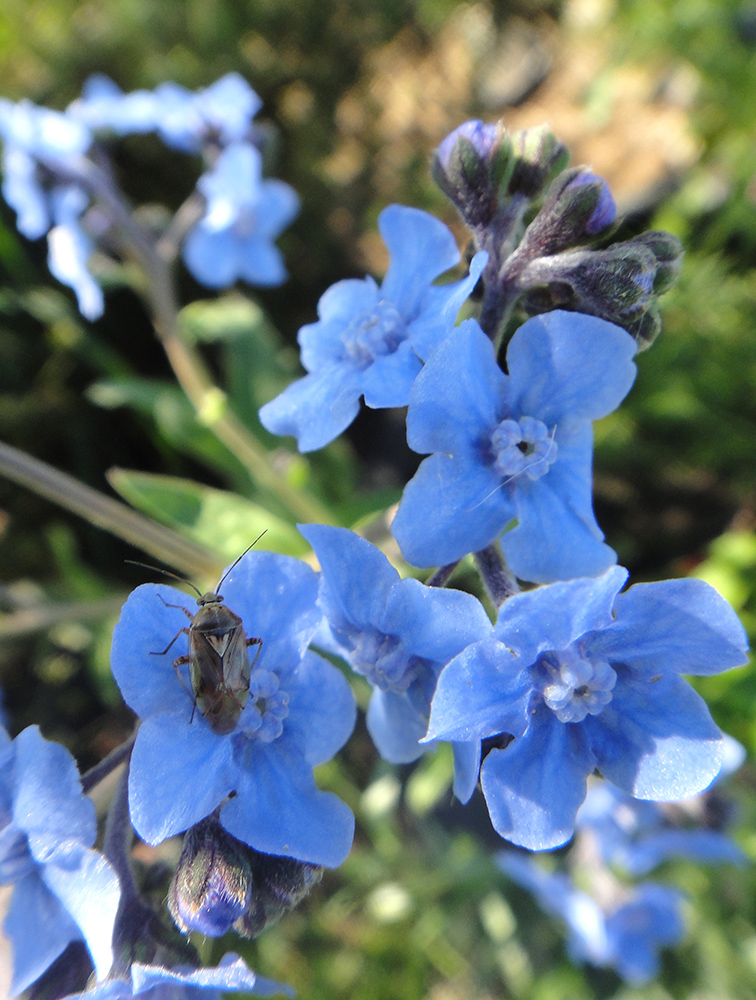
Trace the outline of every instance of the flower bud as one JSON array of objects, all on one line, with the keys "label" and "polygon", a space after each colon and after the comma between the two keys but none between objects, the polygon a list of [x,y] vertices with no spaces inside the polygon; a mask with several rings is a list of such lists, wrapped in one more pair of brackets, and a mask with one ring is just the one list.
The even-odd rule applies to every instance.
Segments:
[{"label": "flower bud", "polygon": [[439,146],[434,156],[431,169],[435,182],[454,203],[469,226],[475,227],[489,224],[506,192],[513,165],[511,140],[501,123],[488,125],[479,120],[471,120],[461,125],[446,137]]},{"label": "flower bud", "polygon": [[287,911],[295,907],[322,878],[322,868],[292,858],[269,855],[253,852],[252,867],[255,885],[255,890],[250,908],[234,925],[235,931],[246,937],[254,937],[273,924]]},{"label": "flower bud", "polygon": [[594,240],[599,236],[605,235],[616,221],[616,205],[606,182],[585,167],[576,167],[562,172],[551,185],[539,213],[527,228],[517,252],[520,258],[530,259],[549,256]]},{"label": "flower bud", "polygon": [[658,295],[670,287],[679,270],[682,252],[679,242],[670,234],[653,232],[598,250],[582,249],[534,259],[518,273],[518,283],[526,292],[522,303],[528,313],[533,314],[560,308],[592,314],[624,327],[637,341],[640,349],[646,349],[658,335],[661,325],[657,302]]},{"label": "flower bud", "polygon": [[250,862],[250,849],[227,833],[215,817],[211,816],[189,829],[185,835],[181,856],[169,890],[168,907],[176,924],[184,934],[197,929],[207,936],[222,936],[251,906],[254,883]]},{"label": "flower bud", "polygon": [[544,125],[513,133],[512,140],[515,160],[511,177],[508,186],[510,194],[522,194],[529,198],[538,198],[548,185],[566,165],[569,159],[569,153],[566,147],[558,141],[545,123]]}]

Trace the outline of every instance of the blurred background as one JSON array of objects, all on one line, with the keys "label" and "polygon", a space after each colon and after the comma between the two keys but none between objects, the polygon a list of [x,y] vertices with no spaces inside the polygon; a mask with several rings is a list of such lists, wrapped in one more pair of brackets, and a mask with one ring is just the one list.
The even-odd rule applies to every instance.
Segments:
[{"label": "blurred background", "polygon": [[[318,297],[339,278],[383,273],[387,259],[376,229],[377,213],[391,201],[422,207],[438,215],[466,242],[453,208],[431,182],[427,165],[433,148],[455,125],[475,116],[517,129],[548,122],[573,157],[610,181],[628,237],[646,228],[666,228],[684,241],[686,256],[680,281],[662,300],[664,332],[639,362],[638,381],[620,410],[597,425],[595,504],[598,521],[635,580],[694,574],[710,581],[735,605],[753,636],[756,617],[756,3],[730,0],[523,0],[459,3],[452,0],[88,0],[5,0],[0,10],[0,95],[64,109],[91,73],[106,72],[126,91],[171,80],[195,89],[237,70],[264,99],[260,120],[270,123],[269,171],[291,183],[302,199],[302,214],[279,241],[292,278],[281,288],[262,292],[241,286],[212,311],[193,306],[191,329],[241,416],[266,447],[281,448],[256,422],[256,410],[297,374],[296,331],[315,319]],[[243,952],[264,975],[292,982],[305,1000],[448,1000],[495,997],[552,1000],[569,997],[756,998],[756,878],[752,870],[704,869],[689,863],[669,864],[662,874],[691,897],[686,943],[665,957],[660,981],[632,990],[610,971],[574,968],[565,959],[562,934],[522,892],[514,893],[490,860],[498,840],[476,811],[448,811],[448,760],[435,757],[399,774],[379,760],[362,730],[319,778],[358,813],[357,843],[348,863],[325,878],[308,902]],[[0,438],[157,517],[154,483],[132,473],[169,475],[257,499],[243,466],[192,418],[125,272],[94,261],[108,298],[105,317],[90,326],[80,318],[73,297],[47,274],[45,241],[29,244],[16,233],[14,212],[0,203]],[[109,637],[121,602],[146,574],[123,561],[145,555],[4,479],[0,479],[0,683],[12,733],[35,722],[89,766],[121,741],[132,726],[108,672]],[[401,415],[368,412],[343,439],[307,461],[281,453],[285,467],[349,522],[397,499],[418,460],[404,445]],[[134,202],[178,207],[196,182],[200,163],[166,150],[153,136],[132,136],[118,143],[113,162],[124,189]],[[754,751],[756,682],[746,668],[696,682],[720,726]],[[171,523],[231,560],[256,532],[232,516],[198,528],[179,513]],[[737,840],[752,858],[756,853],[756,774],[749,762],[729,784],[738,805]],[[211,297],[183,272],[182,301]],[[203,943],[206,960],[238,944]]]}]

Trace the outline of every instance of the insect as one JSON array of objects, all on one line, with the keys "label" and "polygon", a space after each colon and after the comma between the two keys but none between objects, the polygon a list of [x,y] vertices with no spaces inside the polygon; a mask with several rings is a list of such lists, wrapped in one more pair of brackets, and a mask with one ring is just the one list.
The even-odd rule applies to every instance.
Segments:
[{"label": "insect", "polygon": [[[181,610],[191,621],[190,626],[179,629],[165,649],[149,655],[165,655],[182,633],[188,636],[189,652],[175,659],[173,665],[182,684],[186,687],[179,668],[188,663],[192,691],[188,692],[193,699],[194,709],[198,708],[216,734],[224,735],[233,731],[249,697],[250,675],[259,654],[263,639],[256,637],[247,637],[241,617],[223,603],[223,597],[219,592],[224,580],[255,542],[253,542],[225,573],[214,590],[203,594],[190,582],[165,570],[158,571],[187,583],[198,595],[197,603],[200,609],[194,614],[181,605],[168,603],[161,597],[165,606]],[[252,646],[258,646],[254,660],[250,663],[247,649]]]}]

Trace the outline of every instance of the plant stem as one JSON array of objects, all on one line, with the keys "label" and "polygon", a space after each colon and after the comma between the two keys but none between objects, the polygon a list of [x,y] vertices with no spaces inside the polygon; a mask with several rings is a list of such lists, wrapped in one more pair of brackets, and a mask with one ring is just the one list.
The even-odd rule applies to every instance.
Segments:
[{"label": "plant stem", "polygon": [[7,444],[0,442],[0,474],[75,513],[94,525],[110,532],[159,560],[190,576],[215,576],[224,564],[213,553],[204,547],[182,537],[172,530],[135,511],[127,505],[83,484],[73,477]]},{"label": "plant stem", "polygon": [[136,731],[123,743],[117,747],[101,761],[81,776],[82,789],[86,795],[101,781],[130,757],[136,737]]},{"label": "plant stem", "polygon": [[333,523],[333,517],[325,506],[291,486],[285,478],[273,468],[268,452],[228,407],[225,395],[215,384],[200,354],[180,336],[179,308],[174,292],[171,268],[174,251],[171,239],[166,241],[159,250],[132,217],[125,203],[105,172],[87,159],[79,161],[80,178],[108,211],[128,245],[139,261],[147,283],[144,292],[152,308],[155,329],[178,381],[196,412],[198,419],[213,432],[247,469],[257,484],[277,496],[298,520],[308,522]]},{"label": "plant stem", "polygon": [[474,557],[478,569],[487,591],[495,607],[499,609],[508,598],[519,592],[519,586],[515,577],[507,565],[500,548],[499,544],[497,542],[476,553]]}]

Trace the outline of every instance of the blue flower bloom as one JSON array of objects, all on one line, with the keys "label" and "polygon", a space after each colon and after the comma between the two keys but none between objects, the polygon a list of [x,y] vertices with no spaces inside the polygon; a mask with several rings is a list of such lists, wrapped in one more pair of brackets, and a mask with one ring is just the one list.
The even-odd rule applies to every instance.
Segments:
[{"label": "blue flower bloom", "polygon": [[464,649],[442,672],[433,698],[427,739],[483,739],[507,732],[515,739],[504,749],[492,749],[483,762],[480,779],[493,824],[500,836],[532,850],[556,847],[572,836],[576,812],[585,797],[587,776],[597,768],[603,776],[636,798],[670,802],[702,791],[719,772],[723,754],[722,735],[712,720],[705,703],[679,674],[711,675],[746,662],[747,639],[732,608],[705,582],[689,579],[637,585],[620,594],[628,572],[616,566],[600,577],[559,583],[514,595],[504,604],[489,637]]},{"label": "blue flower bloom", "polygon": [[568,927],[568,954],[574,963],[587,962],[595,966],[612,968],[626,981],[633,985],[639,985],[654,977],[659,971],[659,948],[679,943],[684,933],[681,909],[685,897],[674,889],[652,883],[644,883],[633,890],[625,900],[611,910],[604,911],[591,896],[575,888],[568,877],[561,873],[549,873],[532,860],[510,852],[500,852],[497,856],[497,864],[512,880],[533,894],[545,911],[562,919]]},{"label": "blue flower bloom", "polygon": [[16,104],[5,101],[0,103],[0,135],[4,141],[2,194],[17,214],[17,228],[30,240],[48,233],[48,261],[51,272],[58,280],[75,290],[81,314],[92,321],[102,315],[104,304],[102,291],[85,267],[93,249],[93,243],[81,227],[80,219],[90,200],[84,189],[65,179],[75,161],[85,153],[92,141],[91,134],[84,124],[62,114],[24,102]]},{"label": "blue flower bloom", "polygon": [[252,120],[263,104],[259,97],[239,73],[228,73],[209,87],[193,92],[171,81],[157,86],[153,95],[158,134],[167,145],[183,152],[197,152],[210,140],[225,146],[248,139]]},{"label": "blue flower bloom", "polygon": [[83,940],[89,951],[99,980],[110,970],[113,959],[111,942],[120,893],[118,878],[105,858],[91,848],[97,833],[95,810],[90,800],[83,795],[75,762],[64,747],[43,739],[37,727],[26,728],[13,742],[5,731],[0,729],[0,884],[14,886],[3,928],[13,950],[12,996],[21,993],[45,971],[72,941]]},{"label": "blue flower bloom", "polygon": [[504,534],[501,547],[514,574],[537,583],[600,574],[617,560],[614,551],[605,544],[592,510],[592,421],[612,411],[627,394],[635,376],[635,343],[623,329],[592,316],[556,311],[529,320],[514,334],[507,351],[508,376],[497,365],[493,346],[473,319],[460,324],[429,360],[410,392],[407,424],[409,445],[415,452],[430,453],[406,488],[391,529],[405,557],[416,566],[445,565],[488,546],[516,519],[516,526]]},{"label": "blue flower bloom", "polygon": [[251,144],[237,143],[228,147],[219,155],[212,170],[202,176],[197,185],[207,200],[205,215],[189,232],[183,248],[183,257],[186,265],[196,279],[207,286],[217,288],[226,286],[240,278],[252,284],[263,286],[279,285],[288,277],[282,256],[273,241],[298,213],[299,201],[293,189],[282,180],[262,178],[262,160],[260,152]]},{"label": "blue flower bloom", "polygon": [[81,122],[93,131],[108,130],[120,136],[137,133],[143,133],[155,130],[158,125],[159,103],[152,92],[145,90],[124,93],[119,86],[104,74],[94,74],[85,81],[80,97],[68,106],[66,113],[69,117]]},{"label": "blue flower bloom", "polygon": [[225,579],[224,594],[230,607],[242,617],[247,635],[263,638],[251,673],[249,698],[232,733],[217,734],[190,695],[188,667],[181,667],[182,682],[173,667],[173,658],[184,651],[183,642],[162,656],[155,656],[188,622],[180,607],[194,614],[193,600],[171,588],[144,585],[129,596],[113,635],[112,669],[126,702],[143,719],[131,759],[129,799],[132,822],[142,838],[152,844],[188,829],[223,804],[219,820],[228,833],[261,852],[333,867],[343,862],[351,846],[354,820],[350,810],[332,794],[317,790],[312,767],[330,759],[346,741],[355,723],[355,707],[352,692],[340,672],[306,648],[320,623],[316,573],[297,559],[254,551],[244,557]]},{"label": "blue flower bloom", "polygon": [[417,209],[392,204],[379,215],[379,229],[392,257],[381,287],[372,278],[343,280],[328,288],[318,303],[319,321],[299,329],[302,364],[309,373],[259,410],[262,424],[274,434],[296,436],[300,452],[309,452],[325,446],[349,426],[359,411],[361,396],[370,408],[404,407],[409,399],[410,388],[428,356],[450,334],[459,308],[474,288],[488,255],[478,253],[471,263],[469,276],[461,281],[437,287],[431,284],[440,274],[457,264],[460,258],[452,233],[437,219]]},{"label": "blue flower bloom", "polygon": [[121,978],[111,979],[85,992],[69,996],[66,1000],[129,1000],[134,997],[142,997],[147,1000],[222,1000],[223,993],[232,992],[250,993],[255,996],[270,997],[280,993],[293,997],[295,992],[289,987],[258,976],[234,953],[227,953],[215,968],[192,968],[188,966],[169,968],[157,965],[134,963],[130,970],[130,981]]},{"label": "blue flower bloom", "polygon": [[[576,816],[576,828],[591,831],[595,836],[604,862],[613,865],[636,877],[645,875],[667,860],[675,858],[687,858],[709,864],[743,864],[746,859],[738,845],[719,829],[700,826],[707,813],[705,801],[712,793],[708,791],[693,799],[679,803],[666,810],[654,802],[636,800],[605,781],[590,784],[586,798]],[[740,766],[746,753],[738,742],[724,735],[724,758],[719,778]]]},{"label": "blue flower bloom", "polygon": [[[318,525],[300,526],[300,530],[313,547],[322,569],[319,600],[329,626],[329,649],[344,658],[355,672],[365,677],[374,688],[367,714],[367,728],[381,756],[392,763],[407,763],[417,759],[428,747],[420,743],[427,730],[430,703],[440,670],[455,654],[490,632],[490,622],[482,605],[473,596],[459,591],[428,587],[413,579],[401,579],[386,557],[373,545],[348,530]],[[477,741],[454,742],[455,774],[455,793],[462,802],[470,798],[477,782],[481,748]]]}]

